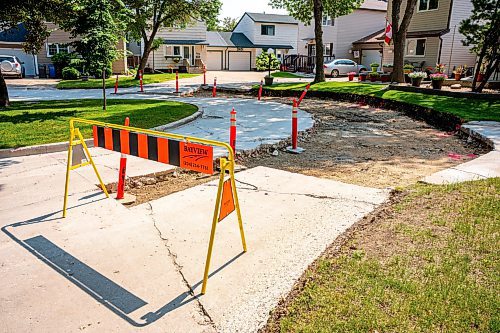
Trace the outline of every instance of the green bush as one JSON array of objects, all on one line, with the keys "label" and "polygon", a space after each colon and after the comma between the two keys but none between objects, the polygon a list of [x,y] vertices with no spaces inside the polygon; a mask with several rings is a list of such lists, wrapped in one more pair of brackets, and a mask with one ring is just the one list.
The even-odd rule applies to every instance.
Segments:
[{"label": "green bush", "polygon": [[[99,69],[96,69],[92,72],[91,72],[94,76],[94,77],[98,79],[102,78],[102,69],[98,68]],[[111,76],[112,72],[111,68],[110,67],[106,67],[106,69],[105,78],[109,78]]]},{"label": "green bush", "polygon": [[85,61],[81,59],[77,58],[74,58],[70,60],[70,62],[69,66],[76,69],[80,72],[82,72],[84,71]]},{"label": "green bush", "polygon": [[60,68],[64,68],[69,66],[70,65],[72,56],[70,54],[61,52],[52,56],[51,59],[52,63],[56,66],[59,66]]},{"label": "green bush", "polygon": [[79,77],[80,76],[80,72],[76,69],[72,67],[64,67],[62,71],[62,78],[65,80],[77,80]]},{"label": "green bush", "polygon": [[[256,66],[257,70],[268,70],[269,68],[269,54],[265,52],[262,52],[256,59]],[[271,54],[271,70],[275,70],[280,68],[280,63],[275,54]]]}]

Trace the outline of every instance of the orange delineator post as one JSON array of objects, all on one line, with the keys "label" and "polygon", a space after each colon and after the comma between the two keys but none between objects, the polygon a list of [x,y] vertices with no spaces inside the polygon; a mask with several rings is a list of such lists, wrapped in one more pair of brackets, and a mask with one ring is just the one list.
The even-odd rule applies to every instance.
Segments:
[{"label": "orange delineator post", "polygon": [[117,94],[118,88],[118,83],[119,77],[117,73],[116,78],[114,89],[114,94]]},{"label": "orange delineator post", "polygon": [[179,75],[177,70],[176,73],[176,93],[179,93]]},{"label": "orange delineator post", "polygon": [[214,83],[212,93],[212,97],[216,97],[216,76],[214,79]]},{"label": "orange delineator post", "polygon": [[[117,192],[117,199],[123,199],[124,197],[124,190],[126,174],[126,169],[127,159],[126,154],[122,153],[121,156],[120,161],[119,176]],[[126,117],[125,122],[125,126],[129,126],[130,124],[129,117]]]},{"label": "orange delineator post", "polygon": [[237,113],[234,108],[233,108],[230,114],[231,115],[230,120],[230,142],[229,140],[230,145],[233,150],[234,155],[236,155],[236,115]]},{"label": "orange delineator post", "polygon": [[298,114],[297,107],[297,102],[294,98],[293,102],[292,117],[292,149],[297,149],[298,129],[298,123],[297,112]]},{"label": "orange delineator post", "polygon": [[139,70],[139,74],[140,86],[140,92],[144,92],[143,85],[143,75],[142,70]]},{"label": "orange delineator post", "polygon": [[260,102],[262,93],[263,85],[263,80],[261,80],[260,83],[258,94],[258,99]]},{"label": "orange delineator post", "polygon": [[297,107],[300,106],[301,101],[302,101],[310,87],[310,82],[305,88],[300,97],[297,103]]}]

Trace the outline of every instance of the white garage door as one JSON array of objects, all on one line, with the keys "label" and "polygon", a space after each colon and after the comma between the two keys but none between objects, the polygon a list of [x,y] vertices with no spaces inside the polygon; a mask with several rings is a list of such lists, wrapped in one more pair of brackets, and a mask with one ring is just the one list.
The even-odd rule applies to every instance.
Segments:
[{"label": "white garage door", "polygon": [[207,70],[222,70],[222,51],[208,51],[207,54]]},{"label": "white garage door", "polygon": [[378,50],[362,50],[362,59],[361,64],[365,66],[369,69],[370,69],[370,64],[375,62],[381,65],[382,55],[380,51]]},{"label": "white garage door", "polygon": [[20,61],[24,62],[25,72],[27,76],[34,76],[35,74],[35,68],[33,56],[27,54],[21,50],[17,49],[0,48],[0,55],[5,55],[16,56],[18,57]]},{"label": "white garage door", "polygon": [[250,66],[250,59],[251,53],[249,52],[241,51],[243,52],[232,51],[234,52],[229,51],[228,54],[229,70],[234,70],[247,71],[251,69]]}]

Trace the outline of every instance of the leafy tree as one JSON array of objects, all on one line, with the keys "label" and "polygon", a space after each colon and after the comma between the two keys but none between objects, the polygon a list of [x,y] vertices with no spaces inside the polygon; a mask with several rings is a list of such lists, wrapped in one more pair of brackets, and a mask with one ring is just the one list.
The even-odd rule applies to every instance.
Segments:
[{"label": "leafy tree", "polygon": [[[20,22],[24,23],[27,33],[26,40],[23,46],[24,50],[29,53],[34,54],[38,53],[41,49],[46,39],[51,34],[44,22],[49,21],[57,23],[68,14],[72,10],[67,6],[69,1],[61,0],[24,0],[20,1],[0,1],[0,30],[16,29]],[[9,99],[7,86],[0,69],[0,107],[4,107],[9,106]]]},{"label": "leafy tree", "polygon": [[150,54],[154,47],[154,43],[158,31],[162,28],[172,28],[180,26],[185,26],[197,19],[202,19],[206,22],[209,29],[215,29],[217,22],[217,16],[222,4],[220,0],[124,0],[125,4],[133,13],[133,18],[130,24],[129,29],[132,37],[137,40],[142,40],[144,45],[143,52],[138,70],[144,70]]},{"label": "leafy tree", "polygon": [[473,91],[481,92],[490,76],[500,65],[499,47],[500,39],[500,6],[498,0],[472,0],[473,8],[471,16],[463,21],[461,23],[459,30],[466,38],[461,42],[466,46],[472,46],[472,51],[476,53],[478,57],[475,73],[479,73],[481,70],[484,71],[484,79],[477,87],[477,76],[475,75],[473,80],[472,87]]},{"label": "leafy tree", "polygon": [[229,17],[225,17],[220,21],[219,22],[216,28],[217,31],[228,32],[233,31],[233,30],[236,26],[238,22],[238,20],[234,18]]},{"label": "leafy tree", "polygon": [[270,4],[275,8],[285,8],[289,12],[291,16],[306,24],[310,24],[312,19],[314,19],[314,24],[316,51],[316,71],[314,83],[325,81],[323,51],[323,36],[322,24],[323,14],[334,18],[348,14],[359,7],[364,0],[270,0]]},{"label": "leafy tree", "polygon": [[81,0],[74,3],[73,14],[68,17],[61,26],[64,29],[71,32],[71,37],[77,39],[71,43],[84,60],[86,69],[92,74],[101,74],[103,82],[103,109],[106,110],[105,80],[107,69],[110,68],[110,64],[121,56],[117,48],[117,43],[124,37],[130,13],[125,7],[121,0]]},{"label": "leafy tree", "polygon": [[[392,29],[392,39],[394,46],[393,57],[394,55],[392,80],[398,82],[405,82],[403,67],[404,65],[404,50],[407,31],[416,6],[417,0],[407,0],[405,8],[401,11],[403,0],[394,0],[390,2],[392,5],[391,19]],[[404,15],[401,21],[400,17],[402,11]]]}]

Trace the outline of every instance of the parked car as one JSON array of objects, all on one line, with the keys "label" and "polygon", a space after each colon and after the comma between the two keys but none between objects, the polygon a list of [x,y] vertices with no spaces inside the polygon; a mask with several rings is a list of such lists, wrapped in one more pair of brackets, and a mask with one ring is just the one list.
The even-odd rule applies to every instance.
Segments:
[{"label": "parked car", "polygon": [[[324,66],[325,75],[330,75],[335,78],[341,75],[346,75],[350,72],[354,72],[358,74],[362,72],[367,72],[367,67],[360,65],[353,61],[348,59],[337,59],[323,65]],[[314,74],[316,69],[314,67]]]},{"label": "parked car", "polygon": [[9,77],[24,78],[25,74],[24,62],[20,61],[16,56],[4,55],[0,55],[0,66],[2,73],[4,77]]}]

